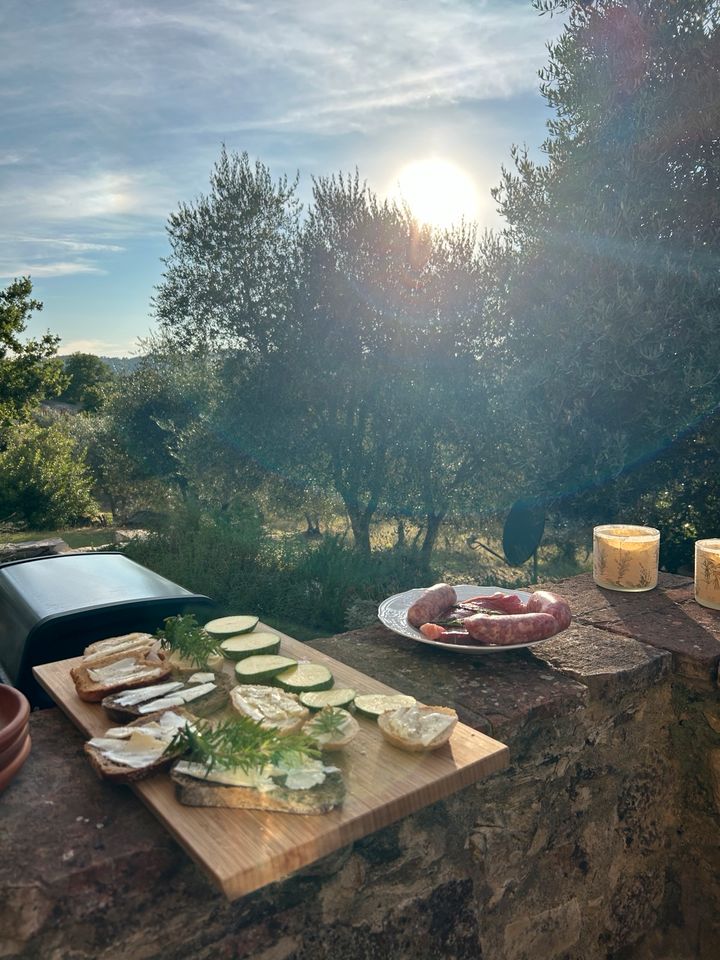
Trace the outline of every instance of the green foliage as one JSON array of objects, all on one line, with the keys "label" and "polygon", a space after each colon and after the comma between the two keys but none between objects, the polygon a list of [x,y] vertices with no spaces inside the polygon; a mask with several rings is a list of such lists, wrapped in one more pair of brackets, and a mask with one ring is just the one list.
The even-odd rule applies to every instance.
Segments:
[{"label": "green foliage", "polygon": [[91,496],[91,480],[81,451],[60,422],[47,427],[30,422],[16,424],[4,431],[5,449],[0,452],[0,521],[24,522],[35,527],[68,525],[96,514],[99,508]]},{"label": "green foliage", "polygon": [[164,628],[156,632],[162,647],[168,649],[198,668],[207,668],[208,660],[215,655],[222,655],[219,641],[208,634],[199,626],[193,614],[169,617],[164,620]]},{"label": "green foliage", "polygon": [[267,167],[258,161],[253,167],[247,154],[228,153],[224,147],[212,173],[210,193],[191,204],[184,204],[170,217],[167,230],[172,253],[165,262],[165,275],[153,304],[163,333],[180,349],[229,347],[261,355],[272,349],[289,312],[293,279],[294,242],[299,211],[294,184],[283,178],[274,183]]},{"label": "green foliage", "polygon": [[96,411],[100,409],[114,380],[114,376],[110,367],[100,357],[90,354],[76,352],[64,358],[64,372],[71,379],[58,399],[70,403],[78,404],[88,411]]},{"label": "green foliage", "polygon": [[367,556],[361,555],[338,537],[326,536],[317,542],[307,542],[303,537],[279,541],[265,534],[258,517],[250,508],[230,520],[225,516],[211,515],[196,509],[177,510],[168,527],[145,538],[134,540],[124,548],[128,556],[193,591],[211,596],[228,613],[250,612],[259,616],[280,618],[337,632],[343,629],[348,608],[358,601],[373,601],[376,605],[388,595],[431,580],[433,574],[416,554],[386,551]]},{"label": "green foliage", "polygon": [[[717,4],[699,1],[679,4],[642,0],[633,3],[551,4],[554,9],[570,7],[567,24],[541,76],[543,94],[555,113],[545,146],[547,162],[539,166],[518,150],[513,153],[514,170],[505,170],[496,197],[509,224],[504,236],[509,278],[498,306],[509,334],[506,346],[511,378],[508,400],[526,429],[521,435],[526,462],[539,465],[534,475],[527,471],[535,492],[563,502],[566,510],[609,520],[649,507],[639,481],[659,499],[664,494],[668,449],[714,419],[720,398],[720,340],[717,336],[720,295],[717,256],[720,227],[720,33]],[[651,461],[658,470],[642,468]]]},{"label": "green foliage", "polygon": [[32,284],[29,276],[14,281],[0,293],[0,428],[17,419],[26,419],[42,400],[57,396],[66,385],[67,379],[63,373],[62,362],[55,357],[59,338],[48,333],[37,339],[22,340],[21,335],[25,330],[31,314],[42,309],[42,303],[32,298]]},{"label": "green foliage", "polygon": [[[439,235],[416,226],[407,210],[379,200],[356,175],[316,179],[308,217],[299,225],[294,190],[285,180],[274,183],[265,167],[224,151],[212,174],[210,194],[172,216],[168,229],[173,250],[155,304],[163,336],[152,368],[142,375],[154,399],[134,406],[125,393],[119,415],[145,451],[157,452],[157,468],[208,506],[221,509],[275,477],[275,490],[295,501],[299,491],[309,502],[339,497],[347,513],[358,552],[370,554],[370,527],[377,513],[424,520],[427,530],[421,548],[428,559],[443,519],[462,500],[490,499],[499,470],[486,471],[487,461],[503,444],[495,429],[502,406],[496,401],[501,373],[495,331],[486,321],[487,270],[477,235],[469,226]],[[166,402],[171,383],[184,381],[181,399],[197,398],[191,419],[184,416],[182,404]],[[192,358],[177,359],[174,347],[193,348]],[[199,393],[201,366],[214,374]],[[314,511],[307,505],[309,530]]]},{"label": "green foliage", "polygon": [[167,749],[167,753],[187,755],[188,761],[203,764],[209,772],[216,767],[223,770],[240,768],[245,771],[257,770],[287,762],[299,764],[310,759],[317,759],[320,755],[320,750],[312,738],[304,734],[281,735],[275,730],[266,730],[257,722],[247,717],[236,717],[212,725],[202,721],[180,728]]}]

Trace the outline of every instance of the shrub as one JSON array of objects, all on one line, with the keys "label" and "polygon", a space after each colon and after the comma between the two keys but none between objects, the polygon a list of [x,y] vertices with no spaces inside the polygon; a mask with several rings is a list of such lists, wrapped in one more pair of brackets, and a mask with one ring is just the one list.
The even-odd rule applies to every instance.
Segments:
[{"label": "shrub", "polygon": [[5,446],[0,455],[0,519],[24,522],[33,527],[61,527],[95,515],[100,509],[91,496],[92,481],[82,452],[60,421],[45,427],[33,422],[12,425],[4,435]]}]

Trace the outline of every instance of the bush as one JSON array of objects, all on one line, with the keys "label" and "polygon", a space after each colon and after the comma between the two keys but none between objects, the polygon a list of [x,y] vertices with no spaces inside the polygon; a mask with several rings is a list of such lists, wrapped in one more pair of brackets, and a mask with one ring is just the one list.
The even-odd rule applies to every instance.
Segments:
[{"label": "bush", "polygon": [[175,512],[167,529],[154,532],[144,540],[134,540],[124,549],[128,556],[190,590],[210,596],[228,613],[252,612],[264,618],[281,619],[323,631],[340,632],[348,626],[360,625],[356,615],[360,605],[365,610],[364,622],[368,621],[367,611],[389,595],[432,580],[433,575],[412,553],[384,552],[367,557],[358,554],[339,537],[327,535],[315,543],[299,537],[282,541],[274,540],[264,532],[260,519],[250,507],[240,514],[227,518],[192,509]]},{"label": "bush", "polygon": [[4,435],[5,446],[0,455],[0,520],[22,522],[36,528],[65,526],[95,516],[100,509],[91,496],[92,481],[82,452],[60,422],[45,427],[33,422],[12,425]]}]

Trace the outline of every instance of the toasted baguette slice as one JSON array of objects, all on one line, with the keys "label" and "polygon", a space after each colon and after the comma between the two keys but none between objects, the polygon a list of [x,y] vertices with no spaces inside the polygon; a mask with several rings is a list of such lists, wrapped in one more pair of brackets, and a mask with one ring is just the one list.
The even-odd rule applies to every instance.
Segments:
[{"label": "toasted baguette slice", "polygon": [[[188,681],[177,680],[174,685],[169,682],[163,682],[133,691],[127,689],[102,698],[102,706],[113,720],[124,722],[148,715],[161,709],[180,709],[180,705],[166,703],[149,710],[154,700],[167,697],[171,698],[214,684],[214,688],[208,690],[201,695],[182,704],[182,708],[192,715],[200,717],[208,717],[217,712],[227,705],[232,679],[224,673],[206,673],[195,671],[202,676],[212,677],[212,680],[190,683],[188,678],[194,674],[187,674]],[[156,686],[160,688],[157,692],[153,691]]]},{"label": "toasted baguette slice", "polygon": [[341,749],[351,742],[359,732],[360,728],[356,719],[347,711],[343,709],[327,706],[305,723],[302,728],[302,733],[307,734],[315,740],[322,750],[333,751]]},{"label": "toasted baguette slice", "polygon": [[[106,741],[114,741],[121,745],[124,739],[118,736],[108,736],[112,729],[103,737],[94,738],[84,744],[84,750],[96,774],[102,779],[117,783],[131,783],[145,778],[168,767],[178,756],[177,752],[167,753],[163,752],[149,762],[141,766],[133,766],[107,756],[101,744]],[[162,711],[135,721],[124,728],[115,728],[115,730],[136,731],[151,730],[157,725],[170,727],[173,721],[162,720],[168,716],[180,718],[174,724],[180,725],[180,719],[184,722],[192,722],[193,718],[181,709],[171,711]],[[172,728],[162,739],[169,743],[173,734]]]},{"label": "toasted baguette slice", "polygon": [[171,667],[156,653],[152,651],[145,654],[133,654],[117,659],[107,658],[89,666],[82,664],[70,670],[79,698],[88,702],[97,702],[114,692],[148,685],[159,682],[170,675]]},{"label": "toasted baguette slice", "polygon": [[108,638],[91,644],[83,651],[83,663],[87,665],[93,665],[111,657],[121,658],[134,652],[139,653],[150,651],[157,642],[150,634],[137,632],[121,636]]},{"label": "toasted baguette slice", "polygon": [[424,706],[417,704],[384,713],[379,716],[377,722],[385,739],[395,746],[410,752],[423,752],[437,749],[448,741],[457,723],[457,714],[454,709],[437,706]]},{"label": "toasted baguette slice", "polygon": [[175,784],[178,800],[185,805],[263,810],[310,815],[323,814],[342,804],[345,794],[345,784],[339,771],[328,773],[323,783],[304,790],[291,789],[278,785],[275,789],[265,792],[251,787],[231,786],[208,782],[173,770],[170,775]]},{"label": "toasted baguette slice", "polygon": [[274,687],[257,684],[241,684],[230,690],[230,703],[237,712],[258,722],[263,729],[277,731],[281,736],[298,732],[306,721],[310,718],[310,711],[301,704],[297,696]]}]

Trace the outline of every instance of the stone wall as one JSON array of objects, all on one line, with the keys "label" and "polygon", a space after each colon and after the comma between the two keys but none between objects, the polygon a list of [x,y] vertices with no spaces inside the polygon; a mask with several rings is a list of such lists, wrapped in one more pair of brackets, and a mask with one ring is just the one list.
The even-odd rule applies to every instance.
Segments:
[{"label": "stone wall", "polygon": [[[509,768],[343,850],[300,873],[229,905],[131,793],[96,781],[85,762],[80,734],[54,709],[32,715],[33,752],[22,774],[0,800],[0,957],[88,960],[241,958],[245,960],[481,960],[714,960],[718,955],[719,884],[720,711],[710,678],[709,645],[694,678],[677,670],[676,653],[592,623],[580,589],[590,591],[589,577],[556,587],[571,597],[578,620],[565,634],[528,650],[467,659],[420,646],[377,627],[314,642],[319,649],[424,700],[455,704],[463,720],[509,744]],[[666,579],[657,603],[681,585],[676,578]]]}]

